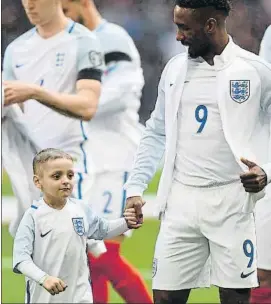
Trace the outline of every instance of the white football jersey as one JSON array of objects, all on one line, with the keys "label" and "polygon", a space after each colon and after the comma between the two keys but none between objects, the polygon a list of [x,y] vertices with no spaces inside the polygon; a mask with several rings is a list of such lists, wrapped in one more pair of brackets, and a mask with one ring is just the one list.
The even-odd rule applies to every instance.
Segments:
[{"label": "white football jersey", "polygon": [[[8,47],[5,54],[3,77],[6,80],[19,80],[39,85],[53,92],[67,93],[70,94],[75,93],[76,87],[76,83],[78,79],[100,79],[104,67],[103,62],[103,54],[101,53],[100,44],[96,36],[83,26],[74,22],[69,19],[66,29],[49,38],[45,39],[40,36],[35,27],[12,42]],[[88,136],[85,122],[65,116],[34,100],[29,100],[24,103],[24,111],[26,118],[27,126],[32,137],[40,148],[42,149],[51,147],[61,149],[69,153],[77,160],[76,169],[82,172],[87,173],[89,165],[87,158],[86,147],[88,143]]]},{"label": "white football jersey", "polygon": [[176,180],[186,185],[193,186],[209,186],[213,184],[226,183],[239,179],[240,168],[225,138],[218,105],[216,98],[216,72],[215,68],[199,57],[198,59],[189,59],[188,64],[188,70],[178,114],[178,129],[177,152],[174,175]]},{"label": "white football jersey", "polygon": [[73,199],[69,199],[62,210],[54,209],[50,207],[42,200],[33,204],[26,212],[19,227],[14,241],[13,256],[13,268],[15,272],[20,273],[17,267],[21,262],[32,260],[36,266],[49,275],[60,278],[67,284],[68,288],[63,292],[57,295],[53,296],[33,280],[26,278],[26,303],[89,303],[92,298],[89,271],[86,252],[86,242],[87,238],[98,239],[103,239],[107,235],[109,227],[108,222],[98,217],[93,213],[88,205],[79,200]]},{"label": "white football jersey", "polygon": [[133,161],[133,156],[139,142],[143,127],[139,122],[138,110],[140,106],[140,100],[144,84],[144,80],[139,53],[132,39],[123,28],[115,24],[102,20],[101,24],[94,31],[100,41],[103,53],[105,54],[105,60],[106,68],[102,80],[102,90],[97,112],[94,118],[89,124],[91,147],[91,155],[93,159],[96,172],[113,171],[130,171]]},{"label": "white football jersey", "polygon": [[262,40],[260,48],[260,52],[259,55],[265,59],[267,61],[271,63],[271,24],[267,29]]}]

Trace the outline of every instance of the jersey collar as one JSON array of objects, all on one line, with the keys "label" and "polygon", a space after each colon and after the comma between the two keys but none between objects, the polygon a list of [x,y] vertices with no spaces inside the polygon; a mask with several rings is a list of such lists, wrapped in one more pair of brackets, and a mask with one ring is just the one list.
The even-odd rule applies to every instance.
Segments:
[{"label": "jersey collar", "polygon": [[106,19],[102,19],[98,26],[92,31],[94,32],[98,32],[102,31],[102,30],[107,22],[107,20]]}]

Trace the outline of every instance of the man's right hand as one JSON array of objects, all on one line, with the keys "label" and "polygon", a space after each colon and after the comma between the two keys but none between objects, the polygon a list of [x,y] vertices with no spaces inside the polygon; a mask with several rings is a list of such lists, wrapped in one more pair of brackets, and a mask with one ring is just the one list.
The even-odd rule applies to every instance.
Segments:
[{"label": "man's right hand", "polygon": [[56,277],[48,276],[45,280],[42,285],[47,291],[53,295],[58,294],[61,292],[65,291],[65,290],[67,287],[67,285],[60,279]]},{"label": "man's right hand", "polygon": [[138,224],[142,224],[143,222],[143,216],[142,207],[143,207],[145,203],[142,198],[143,197],[137,196],[133,196],[135,197],[131,197],[127,198],[126,203],[126,205],[125,210],[130,208],[134,208],[136,213],[137,223]]}]

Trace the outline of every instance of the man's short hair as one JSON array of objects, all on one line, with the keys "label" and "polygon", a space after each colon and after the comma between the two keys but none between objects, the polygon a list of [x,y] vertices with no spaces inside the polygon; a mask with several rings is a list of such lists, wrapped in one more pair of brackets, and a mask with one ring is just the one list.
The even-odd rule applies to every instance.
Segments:
[{"label": "man's short hair", "polygon": [[228,17],[230,10],[231,12],[231,4],[230,0],[175,0],[175,4],[180,7],[195,9],[199,8],[210,7],[214,7],[214,9],[224,12]]},{"label": "man's short hair", "polygon": [[51,160],[62,159],[67,159],[73,161],[73,158],[67,153],[61,150],[52,148],[49,148],[42,150],[38,153],[35,156],[33,160],[33,170],[34,174],[37,174],[39,170],[40,165],[42,165],[46,163]]}]

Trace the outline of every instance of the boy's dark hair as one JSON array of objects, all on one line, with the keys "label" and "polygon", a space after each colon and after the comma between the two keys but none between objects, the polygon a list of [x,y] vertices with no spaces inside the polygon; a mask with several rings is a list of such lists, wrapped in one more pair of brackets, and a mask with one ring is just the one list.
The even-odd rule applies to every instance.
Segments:
[{"label": "boy's dark hair", "polygon": [[209,7],[213,7],[217,10],[222,11],[224,12],[226,16],[228,16],[230,11],[231,11],[231,4],[230,0],[175,0],[175,4],[180,7],[195,9],[200,8]]},{"label": "boy's dark hair", "polygon": [[73,158],[67,153],[58,149],[51,148],[47,148],[47,149],[42,150],[38,153],[35,156],[33,160],[33,173],[36,174],[37,174],[38,170],[40,165],[45,163],[51,160],[62,159],[68,159],[72,161],[73,161]]}]

